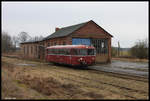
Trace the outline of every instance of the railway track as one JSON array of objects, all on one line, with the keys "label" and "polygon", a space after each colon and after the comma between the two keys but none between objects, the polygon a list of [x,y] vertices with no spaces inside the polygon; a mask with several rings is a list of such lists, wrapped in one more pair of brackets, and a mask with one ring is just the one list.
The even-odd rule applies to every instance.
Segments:
[{"label": "railway track", "polygon": [[[77,78],[84,79],[85,81],[85,79],[91,82],[96,82],[100,84],[111,86],[112,86],[121,90],[133,92],[132,93],[137,93],[144,94],[144,95],[149,93],[146,92],[141,90],[138,90],[122,86],[117,85],[110,83],[103,82],[99,80],[96,80],[81,76],[78,76],[73,74],[67,73],[53,69],[51,70],[54,71],[58,73],[59,73],[59,75],[53,74],[55,73],[49,73],[54,75],[53,76],[55,75],[56,76],[63,79],[67,80],[77,83],[79,83],[76,85],[81,86],[79,85],[78,84],[81,84],[86,87],[90,87],[98,89],[104,90],[104,88],[100,86],[96,85],[88,84],[84,82],[82,81],[84,80],[71,79],[70,76]],[[128,94],[122,93],[123,96],[132,98],[137,99],[136,97],[130,95],[131,93],[130,94]],[[109,88],[109,91],[116,94],[120,94],[120,92],[115,92],[117,91],[111,90]],[[64,74],[68,75],[68,77],[61,75]]]},{"label": "railway track", "polygon": [[97,74],[104,73],[102,74],[107,73],[109,75],[120,78],[132,80],[140,81],[144,82],[148,82],[148,77],[144,76],[137,75],[124,73],[117,72],[111,71],[105,71],[101,70],[91,69],[92,71],[90,72],[97,73]]},{"label": "railway track", "polygon": [[[131,80],[140,81],[144,82],[148,82],[149,79],[147,78],[149,77],[137,75],[132,74],[134,75],[130,74],[117,72],[112,71],[108,71],[98,70],[90,68],[86,67],[88,68],[83,68],[83,70],[85,70],[91,73],[102,74],[106,74],[107,72],[107,76],[108,75],[119,78]],[[77,68],[71,67],[60,66],[60,70],[62,68],[74,69],[73,70]],[[50,64],[44,64],[47,65],[55,66],[56,65]],[[81,67],[80,69],[82,70]]]},{"label": "railway track", "polygon": [[71,73],[67,73],[63,71],[64,72],[60,71],[56,70],[58,69],[54,69],[55,71],[60,73],[69,75],[70,76],[74,76],[75,77],[84,79],[89,80],[91,81],[100,83],[109,85],[120,88],[126,89],[132,91],[144,93],[148,93],[144,91],[134,90],[136,89],[134,89],[121,86],[116,85],[114,84],[103,82],[99,80],[93,79],[83,76],[76,75]]}]

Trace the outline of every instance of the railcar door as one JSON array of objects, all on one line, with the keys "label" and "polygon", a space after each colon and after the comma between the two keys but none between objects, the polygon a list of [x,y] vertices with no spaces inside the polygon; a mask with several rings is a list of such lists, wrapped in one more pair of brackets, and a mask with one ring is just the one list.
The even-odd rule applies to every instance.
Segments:
[{"label": "railcar door", "polygon": [[78,61],[79,57],[78,54],[78,50],[80,49],[71,49],[71,65],[79,65],[80,63]]}]

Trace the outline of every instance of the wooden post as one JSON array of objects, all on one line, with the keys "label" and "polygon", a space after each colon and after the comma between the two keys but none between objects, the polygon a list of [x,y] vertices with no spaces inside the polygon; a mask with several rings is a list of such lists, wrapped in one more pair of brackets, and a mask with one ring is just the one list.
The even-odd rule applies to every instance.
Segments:
[{"label": "wooden post", "polygon": [[118,40],[118,58],[120,55],[120,44]]},{"label": "wooden post", "polygon": [[111,62],[111,38],[109,38],[108,41],[108,62],[112,63]]}]

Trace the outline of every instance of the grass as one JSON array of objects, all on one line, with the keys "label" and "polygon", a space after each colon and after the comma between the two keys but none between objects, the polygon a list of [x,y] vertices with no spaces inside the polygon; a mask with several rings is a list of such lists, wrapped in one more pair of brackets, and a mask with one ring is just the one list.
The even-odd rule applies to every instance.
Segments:
[{"label": "grass", "polygon": [[[148,99],[149,95],[148,94],[148,82],[145,82],[128,79],[122,78],[116,76],[110,75],[104,72],[93,72],[92,70],[80,69],[70,68],[72,67],[61,66],[51,65],[53,64],[48,65],[44,63],[36,61],[31,61],[23,60],[15,58],[2,57],[2,99],[5,99],[7,97],[14,97],[17,99]],[[23,66],[15,65],[19,63],[35,64],[37,66]],[[14,91],[13,95],[10,94]]]}]

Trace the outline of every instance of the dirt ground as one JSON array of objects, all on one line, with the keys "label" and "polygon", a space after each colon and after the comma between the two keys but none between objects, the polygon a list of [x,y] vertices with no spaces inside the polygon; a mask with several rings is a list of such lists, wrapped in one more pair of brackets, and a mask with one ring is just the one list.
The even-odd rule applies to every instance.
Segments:
[{"label": "dirt ground", "polygon": [[57,65],[49,64],[45,62],[41,62],[25,60],[21,59],[5,57],[2,57],[2,68],[1,66],[2,74],[2,99],[130,99],[149,99],[149,84],[148,79],[132,77],[117,75],[109,73],[91,70],[74,67],[72,67]]}]

